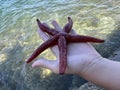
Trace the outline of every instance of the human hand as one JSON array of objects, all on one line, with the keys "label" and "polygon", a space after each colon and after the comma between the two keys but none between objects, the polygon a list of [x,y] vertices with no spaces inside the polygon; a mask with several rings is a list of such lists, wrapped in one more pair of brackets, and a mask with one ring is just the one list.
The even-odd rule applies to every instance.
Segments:
[{"label": "human hand", "polygon": [[[88,65],[88,64],[92,63],[94,60],[98,60],[100,57],[101,59],[101,57],[93,47],[90,43],[70,43],[68,44],[67,55],[67,66],[65,72],[67,74],[77,74],[83,71],[85,67],[86,69]],[[32,67],[41,67],[49,69],[55,73],[59,73],[59,52],[57,44],[56,46],[51,47],[51,51],[53,52],[57,59],[58,60],[52,60],[40,59],[36,61],[32,64]],[[41,38],[45,41],[49,39],[51,37],[47,35],[43,32],[42,31],[42,30],[38,30],[38,32]],[[62,30],[60,26],[58,25],[56,21],[53,21],[52,23],[55,28],[55,29],[60,31]],[[72,34],[76,34],[74,30],[73,31],[72,29],[70,33]]]}]

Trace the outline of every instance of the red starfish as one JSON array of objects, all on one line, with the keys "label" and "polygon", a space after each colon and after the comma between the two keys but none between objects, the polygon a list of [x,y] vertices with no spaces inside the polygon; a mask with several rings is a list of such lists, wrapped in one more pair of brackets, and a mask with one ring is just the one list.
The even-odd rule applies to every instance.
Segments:
[{"label": "red starfish", "polygon": [[104,42],[104,40],[98,39],[93,37],[80,35],[72,35],[68,33],[71,31],[73,23],[72,19],[69,16],[68,18],[68,23],[64,26],[63,31],[60,32],[57,30],[50,28],[47,26],[43,24],[38,20],[40,19],[37,19],[37,23],[39,27],[42,31],[47,33],[52,36],[51,38],[46,41],[41,45],[37,48],[27,61],[27,63],[31,62],[33,60],[41,53],[46,49],[55,45],[58,45],[59,50],[60,54],[59,55],[60,59],[59,64],[59,72],[60,74],[64,74],[67,64],[67,44],[75,42],[75,43],[78,42],[87,42],[100,43]]}]

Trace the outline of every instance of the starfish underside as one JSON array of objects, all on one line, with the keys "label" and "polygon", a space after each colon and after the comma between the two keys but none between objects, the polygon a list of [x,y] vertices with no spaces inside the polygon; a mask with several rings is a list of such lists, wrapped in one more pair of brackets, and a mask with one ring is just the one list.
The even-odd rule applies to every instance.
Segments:
[{"label": "starfish underside", "polygon": [[67,46],[69,43],[84,42],[100,43],[104,42],[105,41],[97,38],[96,38],[88,36],[78,35],[71,35],[69,32],[71,31],[73,23],[72,19],[69,16],[68,19],[68,23],[63,27],[63,31],[61,32],[58,31],[60,30],[56,30],[45,25],[38,20],[40,19],[37,19],[37,23],[39,27],[42,31],[47,33],[47,34],[52,36],[52,37],[39,46],[33,53],[27,61],[27,63],[31,62],[33,60],[41,53],[48,48],[54,46],[54,45],[58,45],[59,51],[60,52],[59,55],[60,59],[59,57],[60,61],[59,59],[59,72],[60,74],[64,74],[67,64]]}]

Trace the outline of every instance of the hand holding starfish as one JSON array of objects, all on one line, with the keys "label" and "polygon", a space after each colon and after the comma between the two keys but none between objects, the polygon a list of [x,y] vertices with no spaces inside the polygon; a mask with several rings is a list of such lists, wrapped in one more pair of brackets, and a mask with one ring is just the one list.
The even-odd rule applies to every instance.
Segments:
[{"label": "hand holding starfish", "polygon": [[54,21],[53,24],[55,28],[56,29],[52,29],[47,26],[44,24],[42,24],[37,18],[37,22],[39,27],[43,32],[47,32],[48,34],[52,36],[52,38],[51,38],[46,41],[40,46],[39,46],[27,61],[27,63],[31,62],[32,60],[38,56],[41,52],[50,47],[58,44],[59,52],[59,60],[60,58],[59,65],[59,70],[60,74],[64,74],[65,71],[67,66],[67,61],[68,57],[67,59],[68,49],[67,51],[68,47],[67,46],[71,43],[88,42],[99,43],[104,42],[104,40],[98,39],[93,37],[80,35],[74,35],[70,34],[70,32],[72,28],[73,22],[71,18],[69,16],[68,18],[68,22],[64,27],[62,30],[57,23],[57,22]]},{"label": "hand holding starfish", "polygon": [[[102,57],[99,54],[90,43],[71,43],[69,44],[68,44],[67,65],[65,72],[65,74],[79,74],[77,73],[84,70],[81,70],[89,64],[86,63],[92,62],[96,60],[100,60],[98,59]],[[55,60],[48,60],[44,58],[36,60],[37,61],[33,62],[32,67],[40,67],[48,69],[55,73],[59,74],[59,50],[57,45],[54,46],[50,48],[52,52],[53,52],[57,59]],[[45,34],[47,33],[44,33],[41,29],[37,31],[39,32],[38,33],[43,40],[46,41],[51,37],[47,37],[49,36]],[[75,31],[73,29],[70,33],[73,35],[76,35]],[[55,28],[60,28],[60,27],[56,25],[55,24]],[[62,29],[58,29],[60,30]]]}]

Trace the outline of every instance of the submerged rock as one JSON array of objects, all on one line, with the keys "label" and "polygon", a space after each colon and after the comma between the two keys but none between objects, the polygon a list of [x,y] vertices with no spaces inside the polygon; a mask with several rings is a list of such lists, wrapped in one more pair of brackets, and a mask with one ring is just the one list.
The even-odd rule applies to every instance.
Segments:
[{"label": "submerged rock", "polygon": [[98,86],[90,82],[86,83],[79,88],[78,90],[105,90],[105,89]]}]

